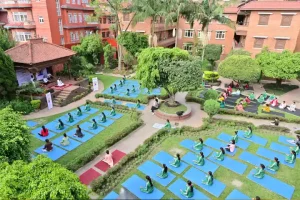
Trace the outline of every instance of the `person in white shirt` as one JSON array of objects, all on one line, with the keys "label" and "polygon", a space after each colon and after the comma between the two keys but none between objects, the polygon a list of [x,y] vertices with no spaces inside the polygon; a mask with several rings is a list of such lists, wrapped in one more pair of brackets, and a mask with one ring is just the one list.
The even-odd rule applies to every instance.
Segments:
[{"label": "person in white shirt", "polygon": [[61,87],[65,85],[64,84],[59,77],[57,81],[57,86]]},{"label": "person in white shirt", "polygon": [[279,106],[280,109],[285,109],[287,106],[286,102],[284,100]]},{"label": "person in white shirt", "polygon": [[44,75],[43,82],[44,84],[48,84],[49,82],[48,78],[45,76]]},{"label": "person in white shirt", "polygon": [[292,104],[288,107],[286,108],[290,111],[295,112],[296,110],[296,104],[294,101],[293,104]]},{"label": "person in white shirt", "polygon": [[154,116],[154,111],[158,109],[159,107],[158,99],[156,98],[155,97],[153,104],[152,108],[151,106],[151,111]]},{"label": "person in white shirt", "polygon": [[241,92],[240,89],[237,89],[237,91],[231,93],[231,94],[236,96],[240,96]]}]

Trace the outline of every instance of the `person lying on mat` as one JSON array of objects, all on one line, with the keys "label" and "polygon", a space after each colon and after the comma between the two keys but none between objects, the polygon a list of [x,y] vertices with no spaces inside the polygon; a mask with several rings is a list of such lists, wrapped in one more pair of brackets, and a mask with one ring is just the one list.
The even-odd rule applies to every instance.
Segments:
[{"label": "person lying on mat", "polygon": [[177,153],[175,157],[174,156],[174,160],[169,162],[171,166],[172,164],[172,166],[177,168],[180,167],[181,163],[181,161],[180,154]]},{"label": "person lying on mat", "polygon": [[296,102],[292,102],[294,103],[292,104],[286,108],[289,109],[287,110],[294,112],[296,111]]},{"label": "person lying on mat", "polygon": [[203,181],[202,179],[202,183],[206,185],[211,186],[213,183],[213,175],[211,171],[210,170]]},{"label": "person lying on mat", "polygon": [[291,154],[286,154],[285,161],[288,163],[293,164],[295,161],[296,157],[296,153],[293,149],[290,153]]},{"label": "person lying on mat", "polygon": [[60,87],[64,86],[65,85],[61,80],[59,77],[57,80],[57,86]]},{"label": "person lying on mat", "polygon": [[114,90],[117,91],[117,86],[118,85],[114,84]]},{"label": "person lying on mat", "polygon": [[91,109],[89,102],[87,102],[85,106],[85,111],[90,111]]},{"label": "person lying on mat", "polygon": [[286,102],[284,100],[279,106],[280,109],[285,109],[287,106]]},{"label": "person lying on mat", "polygon": [[80,107],[77,108],[77,114],[76,112],[77,116],[82,116],[82,111]]},{"label": "person lying on mat", "polygon": [[64,124],[60,118],[58,121],[58,125],[56,127],[57,130],[63,130],[64,128]]},{"label": "person lying on mat", "polygon": [[229,85],[227,89],[228,92],[231,93],[232,93],[232,87]]},{"label": "person lying on mat", "polygon": [[74,137],[82,138],[84,135],[82,132],[82,131],[79,125],[77,125],[76,134],[75,132]]},{"label": "person lying on mat", "polygon": [[200,155],[197,155],[196,160],[193,160],[194,164],[201,166],[203,166],[205,163],[204,155],[203,152],[200,152]]},{"label": "person lying on mat", "polygon": [[110,87],[110,92],[112,95],[114,91],[113,87]]},{"label": "person lying on mat", "polygon": [[252,128],[249,126],[246,131],[244,135],[243,134],[244,137],[249,139],[250,138],[252,137],[253,133]]},{"label": "person lying on mat", "polygon": [[235,135],[233,136],[232,136],[231,140],[234,140],[236,144],[238,141],[238,131],[235,131]]},{"label": "person lying on mat", "polygon": [[135,87],[136,86],[132,85],[132,92],[135,93],[136,91]]},{"label": "person lying on mat", "polygon": [[106,116],[104,112],[102,112],[102,116],[100,120],[100,122],[105,123],[107,121]]},{"label": "person lying on mat", "polygon": [[62,141],[59,143],[63,146],[68,146],[70,144],[68,136],[67,136],[65,132],[63,135]]},{"label": "person lying on mat", "polygon": [[105,156],[103,160],[103,162],[107,163],[110,167],[113,167],[114,164],[112,154],[108,151],[110,150],[106,150],[106,152]]},{"label": "person lying on mat", "polygon": [[163,163],[163,167],[161,172],[156,174],[158,175],[157,176],[160,178],[164,179],[168,177],[168,167],[164,164]]},{"label": "person lying on mat", "polygon": [[225,108],[226,105],[224,100],[220,102],[220,108]]},{"label": "person lying on mat", "polygon": [[164,128],[168,129],[171,129],[171,124],[169,120],[168,118],[164,127]]},{"label": "person lying on mat", "polygon": [[146,181],[146,186],[144,187],[141,186],[140,189],[141,192],[148,193],[148,194],[153,192],[154,188],[151,178],[147,175],[146,177],[147,183]]},{"label": "person lying on mat", "polygon": [[221,152],[215,152],[215,156],[214,154],[215,159],[220,160],[218,161],[223,161],[224,159],[225,151],[221,146],[220,151]]},{"label": "person lying on mat", "polygon": [[230,152],[234,152],[236,144],[235,146],[235,140],[231,140],[231,141],[227,146],[226,148],[225,146],[226,151]]},{"label": "person lying on mat", "polygon": [[137,100],[136,107],[136,108],[140,108],[141,107],[140,102],[140,100]]},{"label": "person lying on mat", "polygon": [[263,106],[262,111],[266,112],[270,112],[271,111],[270,106],[269,104],[265,104],[267,105]]},{"label": "person lying on mat", "polygon": [[44,145],[44,149],[43,147],[42,151],[47,152],[49,152],[53,150],[53,147],[52,142],[48,141],[50,140],[48,139],[45,140],[46,144]]},{"label": "person lying on mat", "polygon": [[[300,143],[296,143],[296,146],[294,147],[290,147],[291,152],[292,151],[295,151],[298,156],[300,149]],[[297,134],[297,136],[298,136],[298,135]]]},{"label": "person lying on mat", "polygon": [[244,104],[240,103],[236,106],[236,110],[239,111],[243,112],[244,110],[243,105]]},{"label": "person lying on mat", "polygon": [[46,126],[42,126],[42,130],[41,128],[40,134],[39,132],[38,134],[43,137],[47,137],[49,134],[49,132],[47,128],[44,127]]},{"label": "person lying on mat", "polygon": [[113,106],[110,113],[111,116],[115,116],[116,114],[115,108]]},{"label": "person lying on mat", "polygon": [[271,106],[274,107],[278,106],[279,103],[277,97],[274,97],[276,98],[271,101],[270,102]]},{"label": "person lying on mat", "polygon": [[250,101],[251,100],[255,100],[255,96],[253,91],[249,96]]},{"label": "person lying on mat", "polygon": [[193,186],[191,181],[189,179],[187,182],[186,188],[184,190],[180,189],[180,193],[184,196],[188,198],[192,198],[194,194],[193,191]]},{"label": "person lying on mat", "polygon": [[123,84],[122,80],[120,80],[119,85],[121,88],[123,85]]},{"label": "person lying on mat", "polygon": [[263,103],[265,100],[264,96],[262,95],[261,94],[257,100],[259,103]]},{"label": "person lying on mat", "polygon": [[92,119],[92,126],[89,127],[89,129],[95,130],[99,127],[98,126],[95,119]]},{"label": "person lying on mat", "polygon": [[74,118],[71,113],[68,113],[68,118],[67,122],[72,123],[74,122]]},{"label": "person lying on mat", "polygon": [[261,179],[264,177],[265,173],[265,165],[261,164],[260,163],[260,167],[255,167],[256,171],[253,175],[255,177]]},{"label": "person lying on mat", "polygon": [[279,120],[280,119],[276,118],[275,119],[272,123],[271,121],[271,125],[279,126]]},{"label": "person lying on mat", "polygon": [[279,170],[280,162],[277,157],[274,157],[274,160],[271,160],[269,166],[267,168],[272,171],[276,171],[275,172]]},{"label": "person lying on mat", "polygon": [[240,89],[235,90],[237,91],[231,93],[231,95],[236,96],[240,96],[241,92]]},{"label": "person lying on mat", "polygon": [[200,151],[203,149],[203,142],[202,138],[199,138],[199,142],[195,142],[195,145],[193,147],[195,150]]}]

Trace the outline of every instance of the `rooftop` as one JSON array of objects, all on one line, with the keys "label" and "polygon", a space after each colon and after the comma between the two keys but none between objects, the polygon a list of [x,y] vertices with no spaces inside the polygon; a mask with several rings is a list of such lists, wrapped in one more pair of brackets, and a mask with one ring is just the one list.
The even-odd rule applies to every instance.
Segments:
[{"label": "rooftop", "polygon": [[290,11],[300,10],[300,1],[251,1],[247,3],[240,7],[240,10],[257,10],[262,11],[271,10]]}]

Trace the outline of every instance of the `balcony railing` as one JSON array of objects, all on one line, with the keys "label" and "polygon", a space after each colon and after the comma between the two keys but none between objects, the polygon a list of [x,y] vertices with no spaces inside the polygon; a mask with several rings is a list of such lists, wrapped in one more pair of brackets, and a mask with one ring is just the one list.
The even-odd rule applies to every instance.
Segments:
[{"label": "balcony railing", "polygon": [[249,22],[244,22],[243,21],[235,23],[238,25],[236,26],[248,26],[249,24]]},{"label": "balcony railing", "polygon": [[27,21],[21,22],[9,21],[5,26],[5,28],[11,29],[14,28],[32,29],[35,29],[36,27],[36,25],[34,21]]},{"label": "balcony railing", "polygon": [[166,47],[170,46],[174,44],[175,44],[175,38],[173,37],[169,38],[166,38],[168,39],[161,40],[157,42],[157,46]]},{"label": "balcony railing", "polygon": [[21,8],[32,7],[31,0],[0,0],[0,7],[7,8]]}]

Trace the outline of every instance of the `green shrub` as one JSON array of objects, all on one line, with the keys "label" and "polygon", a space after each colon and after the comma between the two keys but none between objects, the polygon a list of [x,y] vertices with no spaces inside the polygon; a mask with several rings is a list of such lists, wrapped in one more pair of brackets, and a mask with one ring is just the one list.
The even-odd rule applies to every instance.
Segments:
[{"label": "green shrub", "polygon": [[204,111],[208,114],[211,119],[212,117],[212,116],[218,113],[220,108],[220,105],[218,101],[211,99],[207,100],[206,100],[204,104]]},{"label": "green shrub", "polygon": [[15,100],[13,101],[11,101],[10,104],[14,111],[22,113],[24,115],[26,115],[32,112],[33,110],[34,112],[34,109],[29,101]]},{"label": "green shrub", "polygon": [[298,130],[293,133],[297,134],[300,134],[300,130]]},{"label": "green shrub", "polygon": [[216,82],[219,78],[219,76],[218,72],[212,71],[204,71],[203,74],[203,79],[206,81],[212,82]]},{"label": "green shrub", "polygon": [[41,100],[31,100],[31,102],[30,102],[34,110],[35,110],[39,109],[41,104]]},{"label": "green shrub", "polygon": [[259,127],[257,128],[264,129],[272,131],[278,131],[288,133],[290,133],[291,130],[289,128],[277,126],[271,125],[259,125],[261,126],[257,126]]},{"label": "green shrub", "polygon": [[209,99],[216,100],[217,100],[219,95],[219,94],[216,90],[210,89],[209,90],[208,89],[204,95],[204,99],[207,100],[211,100]]}]

